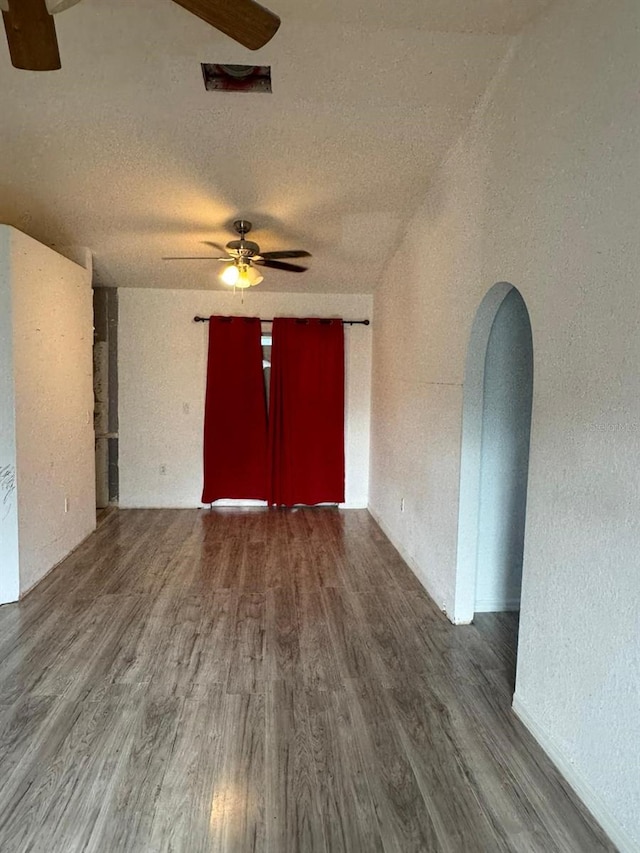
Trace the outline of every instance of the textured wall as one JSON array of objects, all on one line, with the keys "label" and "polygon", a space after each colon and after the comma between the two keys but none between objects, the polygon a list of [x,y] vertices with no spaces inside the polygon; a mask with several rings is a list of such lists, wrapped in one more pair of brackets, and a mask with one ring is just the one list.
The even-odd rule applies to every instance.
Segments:
[{"label": "textured wall", "polygon": [[[447,612],[455,612],[456,529],[462,390],[466,347],[477,306],[494,281],[510,281],[520,290],[529,309],[533,331],[535,376],[516,707],[624,850],[640,848],[640,697],[639,646],[640,576],[638,572],[640,497],[637,472],[640,465],[640,287],[640,246],[636,229],[640,216],[640,112],[637,108],[639,5],[632,0],[604,3],[561,0],[519,40],[466,134],[452,150],[412,224],[411,233],[375,298],[371,506]],[[410,498],[402,515],[399,497]]]},{"label": "textured wall", "polygon": [[12,305],[10,265],[10,229],[0,225],[0,604],[16,601],[19,596],[18,518],[17,509],[16,478],[15,414],[13,367]]},{"label": "textured wall", "polygon": [[473,213],[480,208],[483,189],[482,159],[472,144],[461,148],[445,165],[421,209],[417,212],[381,286],[374,296],[375,323],[373,343],[373,359],[370,509],[439,605],[450,615],[454,612],[457,512],[463,382],[467,343],[475,311],[492,282],[479,272],[482,236]]},{"label": "textured wall", "polygon": [[[248,293],[242,304],[240,294],[203,291],[169,291],[125,288],[120,291],[119,361],[120,425],[120,505],[131,507],[191,507],[200,505],[202,485],[202,440],[208,325],[192,323],[194,314],[206,316],[214,313],[261,316],[342,316],[347,319],[364,319],[371,316],[372,296],[357,295]],[[346,505],[366,507],[368,499],[369,427],[370,413],[371,327],[346,327]]]},{"label": "textured wall", "polygon": [[92,326],[91,273],[14,229],[8,229],[10,238],[15,425],[20,575],[20,593],[26,592],[95,528],[95,513],[92,364]]}]

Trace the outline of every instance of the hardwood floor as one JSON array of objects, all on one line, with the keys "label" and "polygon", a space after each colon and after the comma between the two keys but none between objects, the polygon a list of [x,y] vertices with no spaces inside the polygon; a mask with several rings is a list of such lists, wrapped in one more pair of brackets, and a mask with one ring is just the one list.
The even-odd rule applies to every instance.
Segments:
[{"label": "hardwood floor", "polygon": [[377,853],[476,853],[508,851],[551,853],[589,853],[614,849],[510,710],[514,671],[515,616],[481,616],[476,626],[451,627],[365,511],[318,510],[282,511],[137,510],[107,513],[96,533],[19,604],[0,607],[0,843],[1,853],[158,852]]}]

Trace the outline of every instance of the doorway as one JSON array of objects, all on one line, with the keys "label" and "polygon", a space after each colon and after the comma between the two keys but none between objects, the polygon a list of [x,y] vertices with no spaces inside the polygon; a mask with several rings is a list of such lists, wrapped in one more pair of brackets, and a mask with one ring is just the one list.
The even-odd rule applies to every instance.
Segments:
[{"label": "doorway", "polygon": [[455,623],[469,623],[476,613],[516,611],[520,608],[533,380],[533,352],[531,327],[527,308],[518,290],[504,281],[493,286],[482,301],[474,321],[468,350],[463,400],[463,419],[456,589]]},{"label": "doorway", "polygon": [[118,401],[118,292],[116,288],[104,287],[94,287],[93,294],[94,320],[93,370],[94,388],[94,414],[96,474],[96,506],[98,510],[117,505],[119,494]]}]

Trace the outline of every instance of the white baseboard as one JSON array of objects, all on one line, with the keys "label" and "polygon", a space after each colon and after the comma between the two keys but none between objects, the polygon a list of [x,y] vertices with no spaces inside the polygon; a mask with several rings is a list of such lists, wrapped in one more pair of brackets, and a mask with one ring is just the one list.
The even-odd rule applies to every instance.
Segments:
[{"label": "white baseboard", "polygon": [[[267,501],[236,499],[222,499],[217,501],[213,504],[214,508],[231,506],[238,507],[268,507]],[[337,505],[339,509],[367,509],[367,499],[360,500],[351,500]],[[335,504],[319,504],[316,506],[335,506]]]},{"label": "white baseboard", "polygon": [[633,840],[604,803],[552,737],[541,727],[529,713],[517,694],[515,694],[512,705],[513,711],[537,741],[605,832],[621,853],[640,853],[640,843]]},{"label": "white baseboard", "polygon": [[[240,508],[247,507],[267,507],[267,503],[265,500],[251,499],[219,499],[211,504],[212,508],[225,507],[236,507]],[[209,504],[204,505],[204,507],[209,508]]]},{"label": "white baseboard", "polygon": [[520,610],[520,599],[499,599],[488,599],[475,601],[475,612],[478,613],[516,611]]},{"label": "white baseboard", "polygon": [[117,507],[122,510],[135,509],[200,509],[205,508],[197,501],[185,501],[179,500],[175,501],[165,501],[161,500],[155,501],[150,501],[144,500],[138,501],[125,499],[118,502]]},{"label": "white baseboard", "polygon": [[[120,501],[118,505],[120,509],[208,509],[209,505],[194,501],[185,501],[179,500],[166,502],[159,501],[149,502],[140,502]],[[213,503],[213,507],[235,507],[240,508],[255,507],[268,507],[267,501],[240,499],[221,499]],[[367,509],[367,498],[362,498],[339,504],[339,509]]]}]

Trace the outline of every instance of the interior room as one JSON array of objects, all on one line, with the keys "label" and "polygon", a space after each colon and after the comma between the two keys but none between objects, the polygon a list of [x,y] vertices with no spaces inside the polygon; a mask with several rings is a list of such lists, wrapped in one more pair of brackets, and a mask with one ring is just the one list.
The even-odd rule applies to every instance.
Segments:
[{"label": "interior room", "polygon": [[640,113],[638,106],[640,7],[634,0],[382,0],[376,3],[275,0],[265,9],[248,0],[0,0],[6,39],[0,35],[0,773],[0,849],[5,853],[91,851],[385,851],[640,852],[640,492],[640,287]]}]

